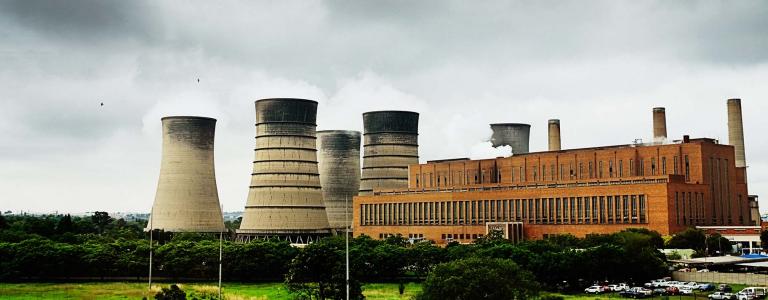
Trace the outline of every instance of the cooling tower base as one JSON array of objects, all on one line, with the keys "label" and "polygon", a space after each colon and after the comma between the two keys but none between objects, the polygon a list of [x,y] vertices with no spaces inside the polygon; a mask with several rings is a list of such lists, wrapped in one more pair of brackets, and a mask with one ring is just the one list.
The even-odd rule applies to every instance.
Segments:
[{"label": "cooling tower base", "polygon": [[242,230],[237,230],[236,241],[245,243],[257,240],[276,240],[287,241],[292,244],[308,244],[317,241],[322,238],[332,236],[328,230],[305,230],[290,232],[284,230],[278,231],[280,232],[274,231]]}]

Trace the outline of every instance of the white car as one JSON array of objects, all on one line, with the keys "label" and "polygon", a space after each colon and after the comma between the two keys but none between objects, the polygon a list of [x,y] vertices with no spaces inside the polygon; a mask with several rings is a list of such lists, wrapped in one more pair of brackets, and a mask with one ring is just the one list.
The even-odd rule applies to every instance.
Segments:
[{"label": "white car", "polygon": [[598,294],[604,292],[604,288],[602,286],[594,285],[585,289],[584,292],[590,294]]},{"label": "white car", "polygon": [[690,286],[683,286],[678,288],[680,294],[683,295],[693,295],[694,291]]},{"label": "white car", "polygon": [[626,290],[630,288],[626,283],[619,283],[618,285],[614,285],[617,287],[611,289],[614,291],[622,291]]},{"label": "white car", "polygon": [[757,299],[757,296],[755,294],[742,291],[736,294],[737,300],[752,300]]}]

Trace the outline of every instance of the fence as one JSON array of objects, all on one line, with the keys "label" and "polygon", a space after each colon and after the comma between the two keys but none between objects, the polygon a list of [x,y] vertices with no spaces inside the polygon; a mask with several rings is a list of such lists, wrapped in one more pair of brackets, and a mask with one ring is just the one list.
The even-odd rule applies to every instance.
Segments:
[{"label": "fence", "polygon": [[724,283],[729,284],[744,284],[750,286],[768,286],[768,275],[764,274],[740,273],[701,272],[679,272],[675,271],[672,275],[673,280],[688,282],[692,281],[699,282]]}]

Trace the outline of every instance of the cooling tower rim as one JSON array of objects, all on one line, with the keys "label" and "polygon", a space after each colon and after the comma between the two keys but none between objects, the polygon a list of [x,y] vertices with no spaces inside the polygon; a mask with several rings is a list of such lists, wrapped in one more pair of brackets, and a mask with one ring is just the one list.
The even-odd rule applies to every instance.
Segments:
[{"label": "cooling tower rim", "polygon": [[417,112],[412,111],[396,110],[380,110],[378,111],[371,111],[365,112],[364,111],[363,116],[370,114],[385,113],[395,113],[410,114],[417,115],[418,117],[419,113]]},{"label": "cooling tower rim", "polygon": [[[195,233],[212,233],[225,232],[227,231],[226,227],[223,227],[218,230],[212,228],[204,229],[195,229],[173,228],[162,228],[162,226],[156,227],[153,226],[152,230],[160,230],[166,232],[172,232]],[[149,225],[148,225],[142,230],[145,232],[149,232]]]},{"label": "cooling tower rim", "polygon": [[655,112],[665,112],[665,107],[654,107],[653,110]]},{"label": "cooling tower rim", "polygon": [[560,119],[549,119],[548,122],[550,124],[560,124]]},{"label": "cooling tower rim", "polygon": [[726,100],[728,101],[726,102],[741,102],[741,98],[730,98]]},{"label": "cooling tower rim", "polygon": [[361,134],[361,132],[360,131],[350,130],[320,130],[316,131],[317,134],[324,133],[335,133],[342,134],[355,135],[360,136]]},{"label": "cooling tower rim", "polygon": [[490,125],[491,127],[496,126],[514,126],[527,127],[531,127],[531,125],[530,124],[522,123],[491,123]]},{"label": "cooling tower rim", "polygon": [[199,116],[166,116],[161,118],[161,122],[162,120],[171,119],[195,119],[202,120],[217,121],[215,118]]},{"label": "cooling tower rim", "polygon": [[[414,135],[418,136],[419,135],[417,132],[409,131],[398,131],[390,130],[388,131],[377,131],[367,132],[363,133],[364,137],[365,135],[378,134],[391,133],[395,134]],[[378,144],[367,144],[370,145],[380,145]]]},{"label": "cooling tower rim", "polygon": [[266,102],[273,101],[290,101],[303,102],[307,102],[317,104],[319,102],[312,100],[300,98],[262,98],[264,99],[259,99],[254,102],[255,103],[262,102],[262,101]]}]

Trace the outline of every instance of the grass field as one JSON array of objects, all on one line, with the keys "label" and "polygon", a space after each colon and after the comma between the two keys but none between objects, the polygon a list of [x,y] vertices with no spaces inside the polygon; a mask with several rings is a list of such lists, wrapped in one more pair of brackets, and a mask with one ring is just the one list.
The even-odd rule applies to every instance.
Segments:
[{"label": "grass field", "polygon": [[[149,295],[146,283],[99,283],[24,283],[14,284],[0,283],[0,299],[12,299],[16,300],[29,299],[140,299]],[[242,284],[227,283],[223,285],[224,298],[234,300],[254,300],[291,299],[290,295],[285,289],[282,283]],[[408,283],[403,296],[399,295],[397,284],[367,284],[363,286],[363,292],[367,299],[376,300],[389,300],[410,299],[421,291],[421,285],[416,283]],[[193,296],[217,295],[217,286],[207,283],[178,284],[187,294],[189,299]],[[153,285],[152,295],[170,284]]]},{"label": "grass field", "polygon": [[[124,283],[116,282],[112,283],[95,282],[91,283],[0,283],[0,299],[108,299],[140,299],[150,294],[145,283]],[[234,300],[276,300],[291,299],[290,295],[285,289],[282,283],[270,283],[250,284],[226,283],[223,287],[225,299]],[[390,300],[411,299],[421,291],[421,285],[417,283],[408,283],[403,296],[398,294],[398,285],[393,283],[373,283],[363,285],[363,292],[367,299],[376,300]],[[209,283],[178,284],[187,294],[189,299],[195,296],[217,295],[217,287]],[[616,293],[597,295],[562,295],[566,300],[620,299],[620,296]],[[707,299],[705,294],[701,293],[694,296],[677,296],[646,298],[647,299]],[[160,287],[166,287],[170,284],[161,284],[153,286],[151,295],[160,290]],[[735,292],[745,287],[744,285],[731,285]]]}]

